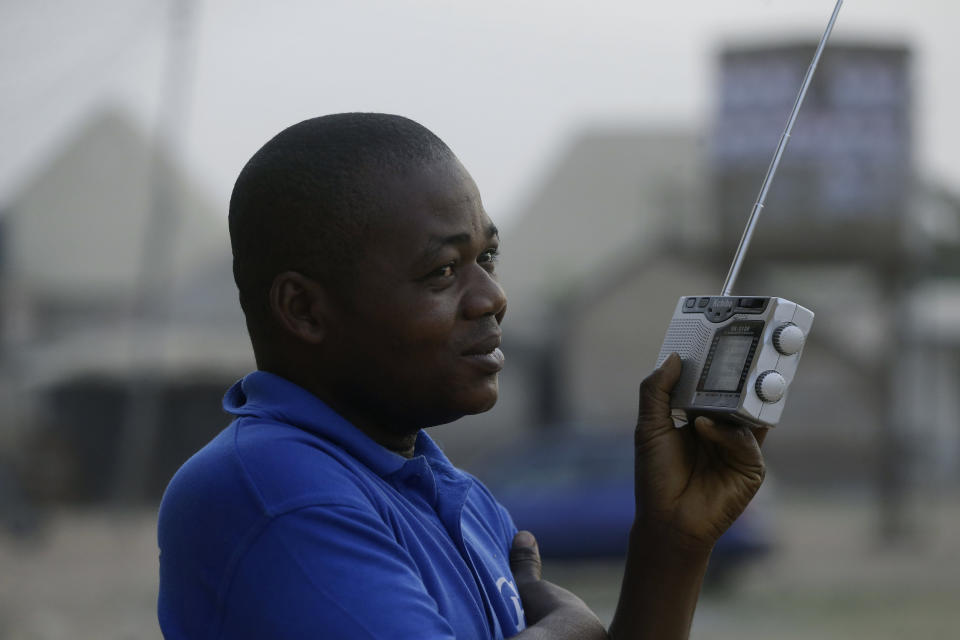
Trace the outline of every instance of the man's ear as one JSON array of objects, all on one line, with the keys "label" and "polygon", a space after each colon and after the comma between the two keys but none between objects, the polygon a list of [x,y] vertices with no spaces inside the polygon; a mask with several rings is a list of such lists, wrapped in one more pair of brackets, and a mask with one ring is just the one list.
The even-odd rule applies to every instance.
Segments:
[{"label": "man's ear", "polygon": [[287,271],[277,275],[273,280],[269,295],[269,301],[272,315],[278,326],[288,334],[304,342],[311,344],[318,344],[324,339],[326,332],[325,322],[328,298],[321,284],[315,280],[295,271]]}]

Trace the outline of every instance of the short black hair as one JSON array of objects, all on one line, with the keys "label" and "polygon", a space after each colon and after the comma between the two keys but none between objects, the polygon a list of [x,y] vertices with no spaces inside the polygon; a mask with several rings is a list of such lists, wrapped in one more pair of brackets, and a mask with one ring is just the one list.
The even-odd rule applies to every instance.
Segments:
[{"label": "short black hair", "polygon": [[264,329],[269,313],[268,293],[275,275],[292,269],[335,287],[349,286],[349,267],[376,213],[384,207],[379,186],[388,177],[401,176],[412,168],[455,156],[442,140],[420,124],[402,116],[374,113],[341,113],[312,118],[284,129],[255,153],[239,174],[230,200],[229,227],[233,257],[233,273],[252,340]]}]

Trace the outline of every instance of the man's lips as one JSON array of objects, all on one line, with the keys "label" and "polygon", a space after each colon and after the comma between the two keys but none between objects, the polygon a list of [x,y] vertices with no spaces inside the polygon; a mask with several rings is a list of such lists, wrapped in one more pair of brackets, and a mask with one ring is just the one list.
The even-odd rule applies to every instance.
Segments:
[{"label": "man's lips", "polygon": [[476,343],[464,351],[461,355],[467,358],[488,373],[495,373],[501,370],[504,364],[505,358],[503,353],[499,347],[501,340],[499,332]]},{"label": "man's lips", "polygon": [[462,352],[462,355],[468,356],[489,354],[500,346],[501,340],[501,335],[497,333],[489,336],[475,343]]}]

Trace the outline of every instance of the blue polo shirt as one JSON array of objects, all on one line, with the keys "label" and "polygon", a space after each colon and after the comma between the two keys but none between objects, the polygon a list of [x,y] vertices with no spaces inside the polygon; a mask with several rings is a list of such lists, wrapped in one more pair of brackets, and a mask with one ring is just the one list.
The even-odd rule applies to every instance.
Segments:
[{"label": "blue polo shirt", "polygon": [[418,433],[414,457],[409,460],[380,446],[307,391],[276,375],[256,371],[235,384],[225,395],[224,407],[236,417],[233,423],[183,465],[170,482],[160,506],[158,532],[160,551],[159,621],[165,638],[283,639],[348,638],[460,639],[510,637],[525,627],[523,613],[508,562],[508,551],[516,529],[510,517],[478,480],[454,467],[425,433]]}]

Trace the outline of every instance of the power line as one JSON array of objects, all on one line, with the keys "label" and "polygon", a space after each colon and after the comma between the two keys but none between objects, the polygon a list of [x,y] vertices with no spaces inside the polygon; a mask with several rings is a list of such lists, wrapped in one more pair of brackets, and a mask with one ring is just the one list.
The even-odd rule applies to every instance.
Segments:
[{"label": "power line", "polygon": [[[143,46],[151,32],[157,31],[157,25],[162,23],[158,16],[156,3],[145,3],[133,20],[118,27],[115,38],[102,38],[97,41],[98,48],[86,49],[70,57],[70,64],[48,80],[37,91],[27,92],[13,90],[13,82],[7,81],[0,83],[0,90],[6,95],[1,107],[5,120],[19,120],[37,118],[37,108],[47,108],[58,104],[81,91],[83,87],[110,79],[111,75],[124,62],[128,61],[130,52]],[[47,49],[63,52],[54,45]],[[16,69],[18,76],[23,73],[24,69]]]}]

